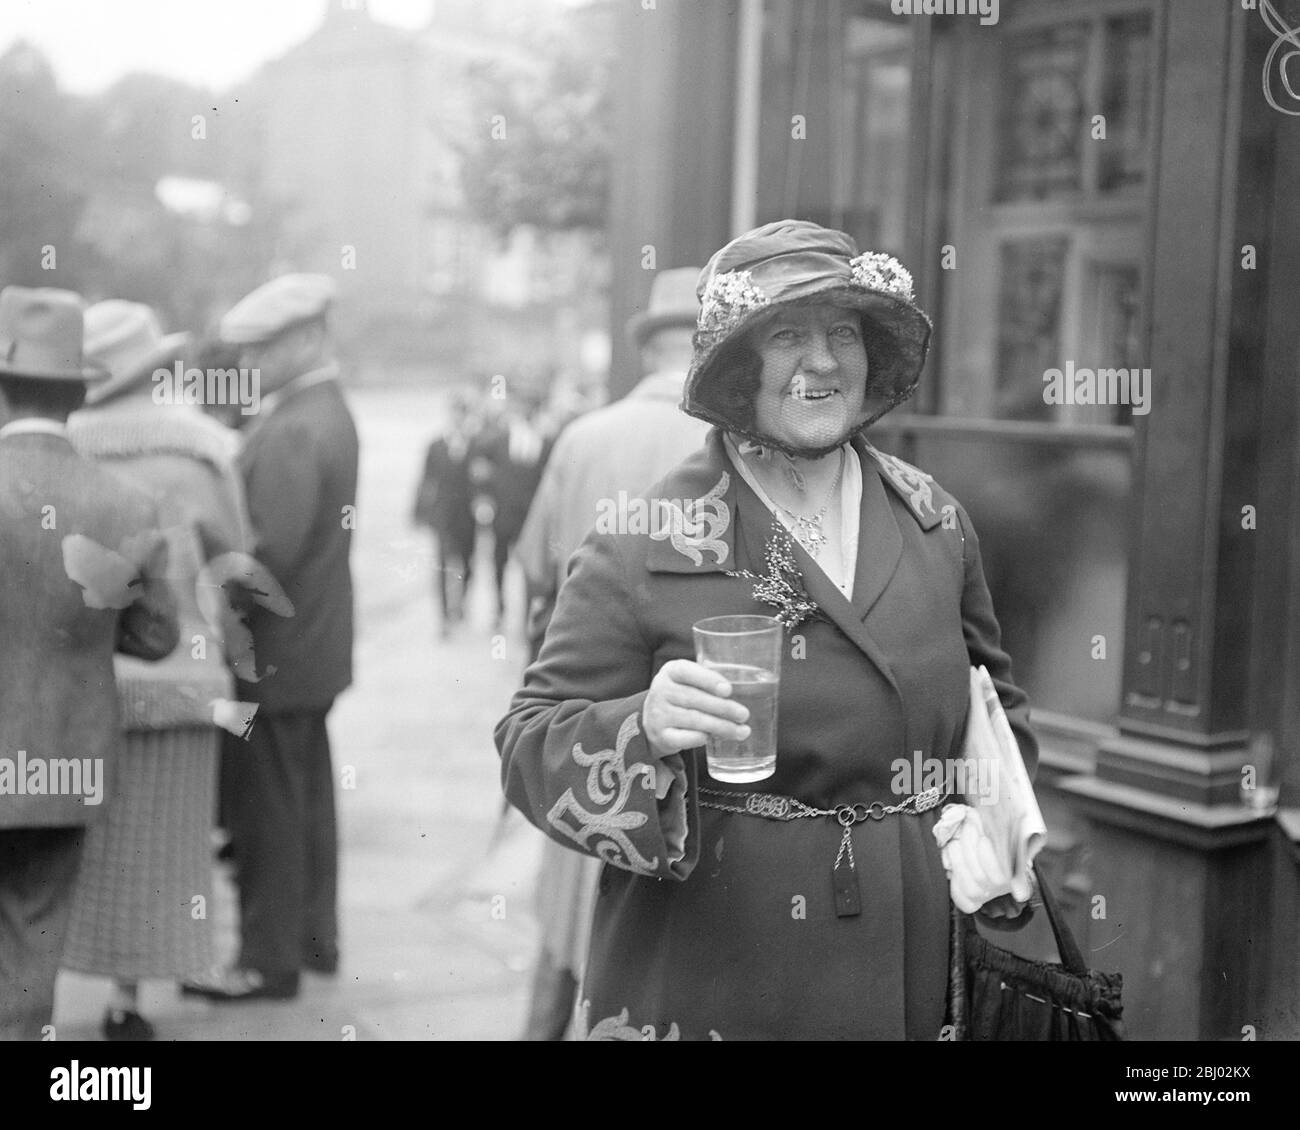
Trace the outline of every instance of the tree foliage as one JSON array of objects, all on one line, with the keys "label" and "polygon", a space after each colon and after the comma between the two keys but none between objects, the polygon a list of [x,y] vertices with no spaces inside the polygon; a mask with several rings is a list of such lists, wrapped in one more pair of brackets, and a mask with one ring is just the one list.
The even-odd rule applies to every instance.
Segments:
[{"label": "tree foliage", "polygon": [[61,94],[47,59],[34,47],[20,41],[0,56],[0,218],[0,281],[7,284],[52,285],[45,248],[53,248],[55,265],[63,262],[75,282],[78,266],[86,267],[77,227],[87,193],[79,175],[78,141],[84,141],[74,102]]},{"label": "tree foliage", "polygon": [[[219,101],[204,89],[156,75],[129,75],[95,97],[78,98],[60,90],[48,61],[35,47],[18,42],[0,57],[0,285],[52,286],[79,291],[90,301],[113,296],[145,302],[159,310],[167,324],[203,330],[217,306],[232,300],[258,282],[274,248],[281,216],[259,198],[256,136],[248,129],[224,128],[240,113],[234,93]],[[221,183],[253,204],[251,222],[233,225],[218,218],[201,219],[171,212],[155,194],[160,177],[177,175]],[[208,123],[202,141],[193,136],[192,121],[200,113]]]},{"label": "tree foliage", "polygon": [[540,48],[533,62],[502,63],[470,67],[468,92],[473,126],[460,146],[461,184],[467,203],[477,216],[503,235],[523,224],[549,231],[605,230],[609,197],[613,60],[611,52],[555,35]]}]

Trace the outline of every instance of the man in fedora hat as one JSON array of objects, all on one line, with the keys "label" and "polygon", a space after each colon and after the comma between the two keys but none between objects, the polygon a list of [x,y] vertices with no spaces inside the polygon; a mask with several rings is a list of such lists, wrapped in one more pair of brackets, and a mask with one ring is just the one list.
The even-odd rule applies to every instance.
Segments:
[{"label": "man in fedora hat", "polygon": [[341,392],[326,319],[336,290],[329,276],[293,273],[268,282],[244,298],[221,319],[220,338],[240,349],[240,365],[260,375],[261,407],[248,429],[240,459],[257,558],[284,590],[293,611],[250,604],[247,612],[257,670],[249,680],[240,675],[239,699],[259,706],[247,741],[225,738],[222,763],[222,806],[233,843],[241,911],[241,951],[236,965],[184,990],[219,1002],[297,996],[301,969],[333,974],[339,961],[336,911],[337,843],[332,769],[326,719],[335,697],[352,683],[353,601],[349,554],[355,519],[358,443],[354,422]]},{"label": "man in fedora hat", "polygon": [[82,403],[87,383],[108,375],[83,363],[83,311],[80,296],[64,290],[9,287],[0,292],[0,531],[0,746],[0,1039],[38,1039],[51,1019],[55,981],[87,824],[97,818],[112,790],[105,773],[111,770],[120,735],[112,658],[115,650],[149,660],[165,658],[178,643],[175,599],[164,579],[167,553],[154,506],[145,496],[76,453],[66,437],[66,417]]},{"label": "man in fedora hat", "polygon": [[[699,267],[661,270],[653,280],[648,308],[629,319],[627,330],[639,352],[644,376],[625,398],[581,417],[566,428],[556,442],[518,543],[517,554],[525,572],[532,603],[531,630],[535,653],[564,577],[566,564],[605,508],[636,496],[703,444],[709,427],[679,410],[700,303],[695,293]],[[538,884],[543,936],[526,1036],[531,1039],[561,1039],[567,1026],[583,965],[599,863],[548,840],[544,847]]]}]

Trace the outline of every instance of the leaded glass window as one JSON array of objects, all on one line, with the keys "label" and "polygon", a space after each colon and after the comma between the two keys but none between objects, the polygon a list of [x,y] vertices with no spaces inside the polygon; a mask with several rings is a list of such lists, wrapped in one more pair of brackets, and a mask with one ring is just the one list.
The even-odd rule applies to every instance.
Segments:
[{"label": "leaded glass window", "polygon": [[1084,22],[1035,29],[1007,38],[999,120],[999,172],[996,197],[1001,201],[1043,198],[1082,188],[1086,69],[1090,27]]},{"label": "leaded glass window", "polygon": [[1099,189],[1109,191],[1139,185],[1145,181],[1148,164],[1151,85],[1150,79],[1151,19],[1147,13],[1109,19],[1104,26],[1104,85],[1101,104],[1107,123],[1107,141],[1100,146]]},{"label": "leaded glass window", "polygon": [[1050,413],[1042,395],[1041,373],[1058,363],[1060,352],[1060,330],[1065,267],[1069,241],[1064,235],[1008,240],[1001,246],[996,379],[996,415],[1017,419],[1047,419]]}]

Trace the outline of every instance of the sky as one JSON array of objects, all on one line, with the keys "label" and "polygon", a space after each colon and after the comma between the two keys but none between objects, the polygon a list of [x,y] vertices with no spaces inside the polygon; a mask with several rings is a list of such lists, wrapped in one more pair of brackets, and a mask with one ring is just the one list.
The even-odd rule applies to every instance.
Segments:
[{"label": "sky", "polygon": [[[252,73],[257,67],[301,41],[321,22],[327,0],[0,0],[0,53],[18,39],[26,39],[38,45],[53,64],[61,87],[81,95],[98,92],[126,73],[149,70],[221,90]],[[370,12],[381,22],[409,28],[423,26],[430,18],[433,0],[370,0]]]}]

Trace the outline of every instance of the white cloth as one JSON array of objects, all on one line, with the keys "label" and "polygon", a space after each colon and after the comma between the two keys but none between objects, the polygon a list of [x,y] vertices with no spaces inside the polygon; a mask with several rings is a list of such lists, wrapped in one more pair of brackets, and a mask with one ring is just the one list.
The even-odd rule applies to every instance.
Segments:
[{"label": "white cloth", "polygon": [[[847,443],[840,447],[844,470],[837,488],[840,492],[840,553],[838,561],[824,551],[812,560],[847,598],[852,599],[857,558],[863,483],[861,465],[852,445]],[[794,519],[771,499],[740,453],[731,435],[724,435],[725,449],[737,471],[760,499],[793,536],[796,524]]]},{"label": "white cloth", "polygon": [[66,438],[67,432],[65,425],[57,420],[35,417],[24,417],[6,424],[0,428],[0,438],[21,434],[48,434]]}]

